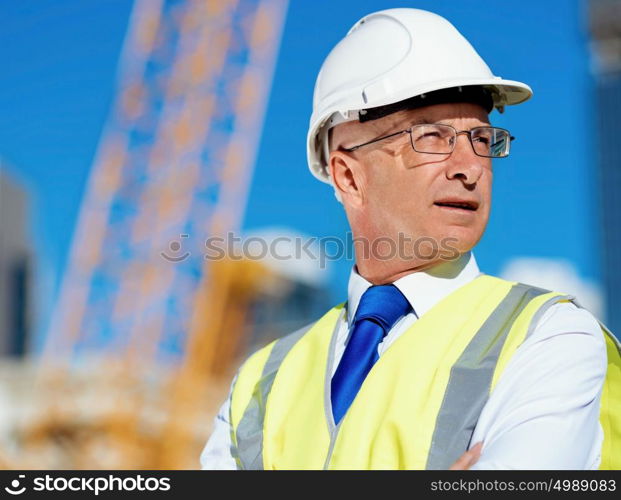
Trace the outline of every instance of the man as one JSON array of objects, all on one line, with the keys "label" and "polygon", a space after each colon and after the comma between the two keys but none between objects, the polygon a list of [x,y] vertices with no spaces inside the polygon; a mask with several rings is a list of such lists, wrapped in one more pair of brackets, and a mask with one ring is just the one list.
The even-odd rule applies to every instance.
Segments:
[{"label": "man", "polygon": [[332,309],[317,322],[258,351],[240,369],[201,457],[203,468],[460,469],[591,469],[618,465],[618,425],[607,409],[618,405],[618,385],[612,384],[621,371],[618,343],[573,297],[481,274],[471,251],[484,233],[491,206],[492,159],[508,156],[512,138],[508,131],[490,125],[489,112],[526,101],[532,94],[528,85],[495,77],[468,42],[441,16],[414,9],[393,9],[372,14],[359,21],[328,56],[317,79],[308,142],[309,166],[317,178],[332,185],[345,210],[356,241],[356,265],[351,274],[347,302]]}]

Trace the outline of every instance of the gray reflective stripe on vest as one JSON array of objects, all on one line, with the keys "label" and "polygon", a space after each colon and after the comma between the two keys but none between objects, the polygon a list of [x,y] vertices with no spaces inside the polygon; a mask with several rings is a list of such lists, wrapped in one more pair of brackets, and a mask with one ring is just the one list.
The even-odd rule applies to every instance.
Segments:
[{"label": "gray reflective stripe on vest", "polygon": [[532,299],[550,291],[522,284],[516,284],[495,309],[472,339],[458,360],[452,367],[447,387],[436,422],[426,466],[426,469],[447,469],[466,451],[483,406],[487,401],[493,376],[501,350],[514,321]]},{"label": "gray reflective stripe on vest", "polygon": [[[537,312],[533,320],[526,336],[527,338],[532,333],[533,325],[536,319],[539,319],[544,312],[559,299],[563,299],[570,300],[575,306],[579,308],[586,309],[581,303],[579,303],[575,297],[568,295],[560,297],[557,297],[557,300],[552,299],[544,304]],[[612,332],[606,325],[597,318],[595,318],[605,335],[608,336],[618,351],[621,356],[621,342]]]},{"label": "gray reflective stripe on vest", "polygon": [[263,470],[263,458],[262,454],[263,444],[263,428],[267,398],[270,392],[277,372],[282,362],[291,349],[297,342],[314,324],[314,322],[276,341],[272,349],[262,372],[261,378],[255,387],[253,394],[236,430],[235,437],[236,446],[231,446],[231,451],[238,464],[242,469],[251,470]]}]

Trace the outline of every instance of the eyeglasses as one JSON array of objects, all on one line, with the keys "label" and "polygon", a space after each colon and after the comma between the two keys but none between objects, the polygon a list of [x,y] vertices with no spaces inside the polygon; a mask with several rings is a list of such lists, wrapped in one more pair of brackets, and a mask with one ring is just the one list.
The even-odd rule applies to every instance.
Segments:
[{"label": "eyeglasses", "polygon": [[515,139],[507,130],[496,127],[476,127],[469,130],[457,131],[453,126],[442,124],[420,124],[349,148],[340,148],[344,151],[352,152],[364,146],[406,133],[410,135],[410,140],[413,150],[419,153],[436,154],[449,154],[453,152],[458,135],[467,134],[475,154],[482,157],[497,158],[508,157],[510,149],[511,141]]}]

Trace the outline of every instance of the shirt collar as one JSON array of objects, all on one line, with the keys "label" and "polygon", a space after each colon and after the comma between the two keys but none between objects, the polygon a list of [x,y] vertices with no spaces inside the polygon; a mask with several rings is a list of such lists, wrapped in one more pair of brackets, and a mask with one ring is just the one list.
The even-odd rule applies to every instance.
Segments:
[{"label": "shirt collar", "polygon": [[[411,273],[397,280],[393,283],[403,294],[413,308],[415,313],[419,318],[436,304],[455,290],[469,282],[481,274],[472,252],[465,252],[456,260],[443,262],[429,269]],[[363,293],[372,285],[357,272],[356,265],[351,270],[348,288],[348,323],[351,324]]]}]

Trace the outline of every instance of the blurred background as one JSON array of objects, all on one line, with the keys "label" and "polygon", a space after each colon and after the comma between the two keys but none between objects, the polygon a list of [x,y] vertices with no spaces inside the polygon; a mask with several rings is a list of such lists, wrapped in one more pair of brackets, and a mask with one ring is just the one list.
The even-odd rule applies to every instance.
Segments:
[{"label": "blurred background", "polygon": [[305,142],[315,77],[325,56],[359,18],[372,11],[404,5],[431,10],[448,18],[468,38],[498,76],[529,83],[535,98],[491,119],[517,136],[510,158],[496,162],[492,216],[486,233],[474,252],[482,272],[571,293],[616,332],[621,332],[621,196],[621,144],[616,117],[621,116],[621,0],[562,0],[482,3],[424,0],[396,4],[378,0],[307,1],[293,0],[39,0],[0,2],[0,359],[0,467],[17,469],[196,468],[214,416],[242,359],[252,350],[319,317],[329,307],[345,299],[348,275],[354,262],[345,215],[329,187],[316,181],[306,169]]}]

